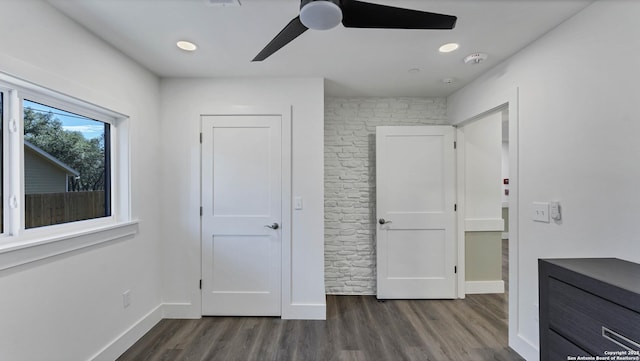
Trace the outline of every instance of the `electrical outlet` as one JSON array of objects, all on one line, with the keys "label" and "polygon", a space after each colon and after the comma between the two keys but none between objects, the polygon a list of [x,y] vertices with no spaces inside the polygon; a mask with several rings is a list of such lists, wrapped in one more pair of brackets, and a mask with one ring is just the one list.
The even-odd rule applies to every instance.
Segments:
[{"label": "electrical outlet", "polygon": [[127,290],[122,294],[123,298],[123,307],[126,308],[130,306],[131,302],[131,291],[129,290]]},{"label": "electrical outlet", "polygon": [[533,205],[533,209],[532,207],[533,212],[532,216],[534,221],[539,222],[550,223],[549,208],[549,203],[545,202],[534,202]]}]

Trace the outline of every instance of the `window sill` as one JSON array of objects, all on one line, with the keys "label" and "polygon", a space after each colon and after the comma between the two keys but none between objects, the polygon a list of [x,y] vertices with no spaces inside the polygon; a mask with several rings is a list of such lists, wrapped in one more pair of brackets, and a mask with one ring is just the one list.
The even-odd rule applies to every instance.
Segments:
[{"label": "window sill", "polygon": [[10,242],[0,245],[0,270],[3,270],[63,254],[96,245],[114,241],[133,236],[138,233],[138,221],[130,221],[111,225],[99,227],[81,231],[66,233],[27,242]]}]

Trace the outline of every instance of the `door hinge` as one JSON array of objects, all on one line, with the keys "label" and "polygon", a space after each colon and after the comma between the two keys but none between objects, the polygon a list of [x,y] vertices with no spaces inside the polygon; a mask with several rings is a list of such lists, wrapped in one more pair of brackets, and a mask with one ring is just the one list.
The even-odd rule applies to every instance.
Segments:
[{"label": "door hinge", "polygon": [[454,273],[457,274],[457,266],[454,266]]},{"label": "door hinge", "polygon": [[454,204],[454,212],[457,212],[457,204]]},{"label": "door hinge", "polygon": [[203,216],[203,207],[200,207],[200,216]]},{"label": "door hinge", "polygon": [[458,142],[454,141],[454,149],[457,149],[457,143]]},{"label": "door hinge", "polygon": [[199,282],[199,289],[202,289],[202,279],[200,279]]},{"label": "door hinge", "polygon": [[203,139],[203,133],[200,133],[199,136],[199,140],[202,145]]}]

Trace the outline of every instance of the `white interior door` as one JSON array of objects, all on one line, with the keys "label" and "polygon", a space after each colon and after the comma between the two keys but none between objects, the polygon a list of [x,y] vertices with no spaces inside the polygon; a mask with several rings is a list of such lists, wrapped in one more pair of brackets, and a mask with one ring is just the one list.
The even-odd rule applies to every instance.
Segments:
[{"label": "white interior door", "polygon": [[281,116],[202,116],[202,123],[202,242],[202,315],[276,316],[281,314],[281,235],[282,169]]},{"label": "white interior door", "polygon": [[408,127],[376,127],[376,138],[377,226],[377,297],[382,299],[405,298],[409,299],[456,298],[455,268],[456,264],[455,216],[454,129],[450,126],[412,126]]}]

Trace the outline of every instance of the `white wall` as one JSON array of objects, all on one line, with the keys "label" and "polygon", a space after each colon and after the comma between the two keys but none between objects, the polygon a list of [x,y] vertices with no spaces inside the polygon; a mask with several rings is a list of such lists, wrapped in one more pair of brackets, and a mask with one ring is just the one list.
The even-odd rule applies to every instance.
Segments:
[{"label": "white wall", "polygon": [[[131,143],[132,205],[133,217],[141,220],[138,235],[134,238],[0,271],[0,360],[61,361],[90,359],[139,320],[158,307],[161,301],[159,279],[159,210],[160,202],[158,181],[160,165],[157,159],[159,129],[157,119],[159,81],[154,76],[77,25],[58,13],[47,4],[39,1],[3,1],[0,5],[0,56],[0,70],[40,85],[130,116]],[[131,306],[125,310],[122,305],[122,292],[131,289]]]},{"label": "white wall", "polygon": [[302,196],[304,209],[292,211],[291,281],[290,285],[291,293],[288,305],[282,311],[285,318],[325,318],[323,205],[324,207],[323,172],[324,85],[322,79],[200,79],[165,79],[161,84],[162,153],[157,158],[163,160],[164,168],[162,180],[164,206],[162,211],[164,300],[167,304],[168,317],[199,317],[201,313],[201,302],[198,284],[200,277],[200,145],[198,139],[200,128],[200,115],[214,113],[220,109],[227,109],[231,106],[266,107],[292,107],[292,196]]},{"label": "white wall", "polygon": [[464,204],[466,231],[502,231],[502,225],[497,221],[501,219],[501,169],[502,161],[501,140],[502,112],[496,112],[478,119],[459,128],[459,136],[462,140],[461,147],[464,152],[464,175],[465,179]]},{"label": "white wall", "polygon": [[[518,301],[510,314],[510,344],[530,360],[537,360],[538,325],[534,315],[537,302],[537,259],[549,257],[616,257],[640,263],[640,221],[640,195],[637,185],[640,181],[638,158],[640,154],[637,81],[640,77],[640,47],[634,45],[640,35],[640,2],[621,0],[597,1],[507,61],[493,69],[468,86],[448,98],[449,114],[452,123],[458,123],[507,101],[518,91],[518,113],[508,113],[518,120],[517,139],[510,137],[510,144],[515,141],[518,145],[518,168],[510,171],[518,173],[518,195],[511,184],[512,197],[518,197],[517,249],[518,273],[518,286],[509,290]],[[563,222],[550,224],[533,222],[530,215],[532,201],[560,200],[563,212]],[[514,238],[514,228],[510,226],[510,238]]]}]

